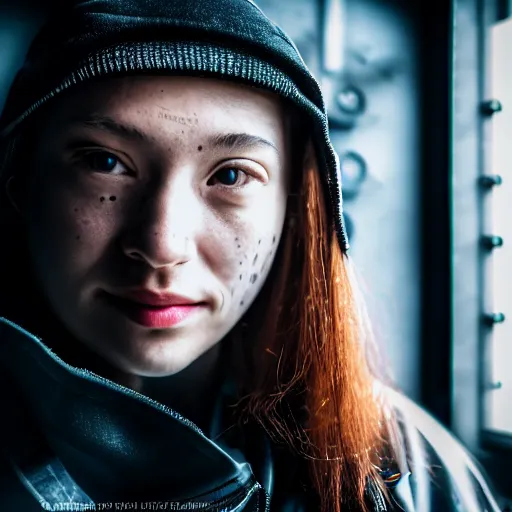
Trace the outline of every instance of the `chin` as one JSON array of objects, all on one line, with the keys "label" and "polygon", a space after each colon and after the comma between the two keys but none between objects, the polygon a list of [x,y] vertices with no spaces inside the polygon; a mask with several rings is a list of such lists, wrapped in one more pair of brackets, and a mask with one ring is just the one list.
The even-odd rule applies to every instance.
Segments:
[{"label": "chin", "polygon": [[126,346],[113,348],[110,352],[107,357],[112,365],[116,367],[124,373],[141,377],[166,377],[178,373],[191,364],[196,358],[191,354],[189,349],[184,353],[183,347],[180,347],[176,340],[162,341],[149,340],[151,341],[139,341],[132,343],[128,350]]}]

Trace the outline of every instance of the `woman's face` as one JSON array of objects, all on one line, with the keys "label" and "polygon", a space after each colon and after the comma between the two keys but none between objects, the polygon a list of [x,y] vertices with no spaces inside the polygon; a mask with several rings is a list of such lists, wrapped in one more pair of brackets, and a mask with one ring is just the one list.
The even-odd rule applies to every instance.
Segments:
[{"label": "woman's face", "polygon": [[125,372],[147,376],[163,376],[179,372],[220,341],[234,326],[254,300],[266,279],[275,255],[285,216],[288,176],[288,155],[284,116],[281,104],[275,96],[249,87],[211,79],[183,77],[132,77],[113,79],[62,97],[48,117],[38,140],[27,220],[31,254],[37,278],[54,311],[73,336]]}]

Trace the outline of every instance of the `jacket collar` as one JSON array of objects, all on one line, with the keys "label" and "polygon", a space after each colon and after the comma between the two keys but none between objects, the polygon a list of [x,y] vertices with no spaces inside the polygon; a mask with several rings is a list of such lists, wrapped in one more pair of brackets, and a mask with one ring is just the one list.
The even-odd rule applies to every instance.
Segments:
[{"label": "jacket collar", "polygon": [[[267,493],[257,481],[242,452],[236,448],[222,432],[232,430],[222,424],[222,412],[228,391],[225,385],[220,394],[214,416],[215,432],[209,437],[190,421],[166,406],[132,390],[85,370],[68,365],[54,353],[38,338],[8,320],[0,318],[0,364],[2,371],[14,385],[7,388],[15,409],[19,410],[19,400],[24,401],[38,432],[48,442],[43,453],[33,453],[32,460],[13,446],[11,455],[17,464],[23,481],[40,502],[55,500],[56,490],[51,480],[59,481],[58,488],[76,488],[76,494],[94,501],[163,501],[184,502],[188,500],[211,504],[228,499],[236,503],[247,499],[253,494],[260,494],[268,502]],[[266,461],[266,486],[271,487],[272,476]],[[48,471],[52,464],[59,478],[50,477]],[[43,483],[40,489],[33,489],[36,482]],[[13,430],[21,435],[21,424]],[[34,450],[42,450],[40,443]],[[47,494],[41,497],[41,490]]]}]

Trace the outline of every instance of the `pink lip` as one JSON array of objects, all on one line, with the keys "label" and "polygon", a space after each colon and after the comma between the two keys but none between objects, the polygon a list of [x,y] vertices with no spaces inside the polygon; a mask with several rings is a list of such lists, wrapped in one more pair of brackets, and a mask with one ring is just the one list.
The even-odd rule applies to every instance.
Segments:
[{"label": "pink lip", "polygon": [[159,293],[144,289],[134,289],[119,294],[120,297],[150,306],[163,307],[189,305],[197,304],[202,301],[171,293]]},{"label": "pink lip", "polygon": [[108,301],[131,320],[145,327],[154,328],[170,328],[180,323],[190,316],[203,310],[207,305],[205,302],[194,302],[190,299],[185,298],[174,294],[156,294],[146,291],[135,291],[120,296],[108,294]]}]

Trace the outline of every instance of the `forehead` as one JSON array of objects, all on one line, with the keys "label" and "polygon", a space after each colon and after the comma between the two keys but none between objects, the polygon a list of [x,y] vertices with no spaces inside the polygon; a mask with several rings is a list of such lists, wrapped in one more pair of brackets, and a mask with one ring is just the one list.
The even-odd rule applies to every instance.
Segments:
[{"label": "forehead", "polygon": [[72,121],[81,115],[93,112],[112,115],[132,121],[136,120],[161,119],[160,124],[170,124],[163,121],[174,122],[189,127],[194,127],[201,123],[215,129],[216,125],[231,125],[238,128],[250,128],[254,130],[281,131],[285,120],[284,105],[277,95],[254,87],[216,79],[192,77],[146,76],[129,76],[89,83],[64,94],[52,109],[51,120],[58,120],[59,124]]}]

